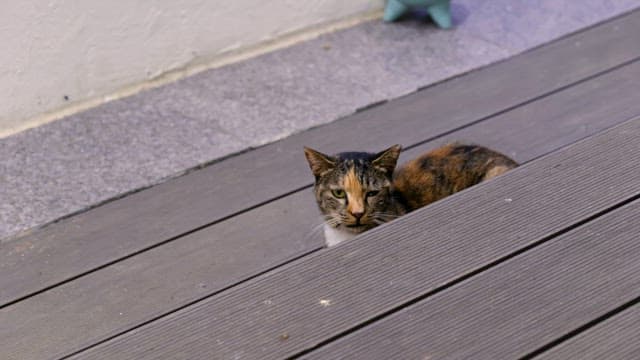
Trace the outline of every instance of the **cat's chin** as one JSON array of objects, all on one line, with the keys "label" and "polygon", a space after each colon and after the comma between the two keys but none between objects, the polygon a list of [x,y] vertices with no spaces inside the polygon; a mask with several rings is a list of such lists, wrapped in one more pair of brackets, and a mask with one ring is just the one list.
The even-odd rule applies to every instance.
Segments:
[{"label": "cat's chin", "polygon": [[351,239],[357,235],[357,233],[349,232],[350,231],[345,231],[343,226],[336,228],[325,224],[324,229],[325,243],[327,247],[331,247],[343,242]]},{"label": "cat's chin", "polygon": [[328,247],[334,246],[340,243],[350,239],[361,233],[362,233],[374,227],[370,225],[359,225],[355,226],[341,225],[337,227],[333,227],[327,224],[325,224],[324,228],[325,242]]}]

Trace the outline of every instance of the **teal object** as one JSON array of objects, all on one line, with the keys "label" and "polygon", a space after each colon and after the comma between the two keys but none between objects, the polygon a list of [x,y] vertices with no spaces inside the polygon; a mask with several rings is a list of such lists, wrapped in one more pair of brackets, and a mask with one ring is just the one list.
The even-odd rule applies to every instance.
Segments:
[{"label": "teal object", "polygon": [[384,12],[383,20],[386,22],[392,22],[396,20],[405,13],[411,10],[422,10],[426,11],[440,28],[447,29],[452,26],[452,22],[450,12],[450,0],[388,0]]}]

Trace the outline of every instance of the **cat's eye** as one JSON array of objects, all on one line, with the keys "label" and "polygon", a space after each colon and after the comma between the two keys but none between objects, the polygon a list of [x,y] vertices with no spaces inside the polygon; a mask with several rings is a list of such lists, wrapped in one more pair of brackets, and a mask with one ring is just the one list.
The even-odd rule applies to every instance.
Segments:
[{"label": "cat's eye", "polygon": [[367,197],[372,197],[378,195],[380,191],[376,191],[378,190],[374,191],[368,191],[366,194]]},{"label": "cat's eye", "polygon": [[331,192],[333,196],[340,199],[345,197],[345,191],[342,189],[332,189]]}]

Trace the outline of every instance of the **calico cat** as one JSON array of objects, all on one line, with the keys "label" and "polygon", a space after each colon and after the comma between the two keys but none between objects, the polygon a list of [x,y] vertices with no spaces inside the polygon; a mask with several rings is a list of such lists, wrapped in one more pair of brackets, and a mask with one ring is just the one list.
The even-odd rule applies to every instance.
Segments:
[{"label": "calico cat", "polygon": [[314,192],[318,206],[325,219],[324,229],[326,245],[332,246],[351,238],[358,234],[466,188],[499,175],[517,166],[516,162],[505,155],[481,146],[453,143],[428,152],[406,163],[396,170],[396,164],[402,147],[398,144],[378,153],[352,152],[340,153],[334,156],[329,156],[312,149],[305,147],[304,152],[315,179]]}]

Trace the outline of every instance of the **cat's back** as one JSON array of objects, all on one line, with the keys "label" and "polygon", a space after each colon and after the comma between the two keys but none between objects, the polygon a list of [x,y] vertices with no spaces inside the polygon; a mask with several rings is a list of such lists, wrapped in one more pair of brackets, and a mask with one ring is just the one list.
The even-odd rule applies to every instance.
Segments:
[{"label": "cat's back", "polygon": [[393,183],[394,191],[402,198],[409,211],[423,206],[483,181],[499,175],[517,166],[515,161],[500,153],[479,145],[453,143],[430,151],[404,164],[395,171]]}]

